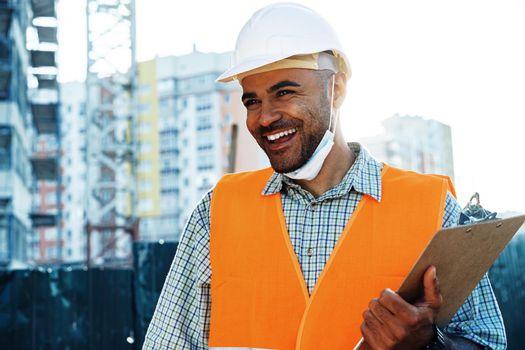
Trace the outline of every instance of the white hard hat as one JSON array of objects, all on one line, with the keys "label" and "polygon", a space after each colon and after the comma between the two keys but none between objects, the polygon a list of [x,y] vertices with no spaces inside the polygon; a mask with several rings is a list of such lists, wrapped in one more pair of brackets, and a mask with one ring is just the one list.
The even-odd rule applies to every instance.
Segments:
[{"label": "white hard hat", "polygon": [[339,71],[345,73],[347,78],[350,78],[351,72],[350,65],[346,56],[343,51],[342,46],[335,32],[329,23],[317,13],[307,7],[293,3],[277,3],[265,7],[255,12],[239,33],[230,69],[229,69],[216,79],[221,82],[227,82],[237,79],[240,74],[246,77],[246,73],[272,63],[294,56],[325,52],[329,51],[338,59]]}]

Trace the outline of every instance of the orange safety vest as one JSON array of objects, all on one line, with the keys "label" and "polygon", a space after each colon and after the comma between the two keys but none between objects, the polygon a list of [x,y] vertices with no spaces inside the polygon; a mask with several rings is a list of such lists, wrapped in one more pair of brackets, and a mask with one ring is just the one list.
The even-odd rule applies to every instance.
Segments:
[{"label": "orange safety vest", "polygon": [[280,193],[264,196],[261,192],[272,173],[272,169],[224,176],[214,189],[211,206],[210,255],[212,272],[211,283],[211,319],[209,339],[209,347],[248,347],[270,349],[352,349],[361,338],[360,329],[362,314],[371,299],[378,296],[385,287],[396,290],[436,230],[441,228],[447,189],[454,193],[449,179],[400,170],[385,165],[382,172],[382,198],[380,203],[365,194],[344,229],[310,296],[295,253],[290,241],[282,208]]}]

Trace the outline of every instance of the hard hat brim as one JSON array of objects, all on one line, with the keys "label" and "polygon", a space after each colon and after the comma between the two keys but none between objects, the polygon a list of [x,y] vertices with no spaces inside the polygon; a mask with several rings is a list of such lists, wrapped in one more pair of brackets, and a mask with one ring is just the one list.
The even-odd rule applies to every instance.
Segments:
[{"label": "hard hat brim", "polygon": [[[240,63],[229,69],[222,74],[215,80],[216,82],[227,83],[236,80],[239,75],[244,75],[245,78],[247,76],[243,73],[246,73],[264,66],[290,57],[290,54],[268,54],[270,55],[259,56],[241,63]],[[347,59],[344,53],[335,50],[331,50],[337,53],[337,55],[341,57],[343,67],[340,67],[345,74],[347,80],[351,77],[351,70]],[[305,52],[304,54],[311,54],[311,52]]]},{"label": "hard hat brim", "polygon": [[242,74],[263,66],[283,59],[289,57],[289,55],[278,55],[275,54],[271,55],[260,56],[247,61],[243,62],[229,69],[219,76],[215,81],[225,83],[235,80],[238,75]]}]

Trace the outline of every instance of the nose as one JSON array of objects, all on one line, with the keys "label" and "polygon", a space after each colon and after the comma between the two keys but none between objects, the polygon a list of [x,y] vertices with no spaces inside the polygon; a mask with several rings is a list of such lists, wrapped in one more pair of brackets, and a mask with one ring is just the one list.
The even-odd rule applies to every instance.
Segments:
[{"label": "nose", "polygon": [[269,126],[276,121],[280,119],[281,119],[281,113],[277,111],[271,103],[267,102],[263,102],[261,105],[261,112],[259,118],[259,124],[264,127],[268,127]]}]

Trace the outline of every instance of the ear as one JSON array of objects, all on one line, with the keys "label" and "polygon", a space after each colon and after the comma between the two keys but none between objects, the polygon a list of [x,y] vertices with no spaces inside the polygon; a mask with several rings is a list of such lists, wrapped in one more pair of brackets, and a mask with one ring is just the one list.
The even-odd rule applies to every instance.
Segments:
[{"label": "ear", "polygon": [[346,82],[347,82],[345,74],[341,72],[340,72],[335,75],[334,94],[334,108],[339,109],[342,105],[344,101],[346,94]]}]

